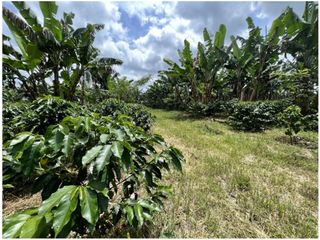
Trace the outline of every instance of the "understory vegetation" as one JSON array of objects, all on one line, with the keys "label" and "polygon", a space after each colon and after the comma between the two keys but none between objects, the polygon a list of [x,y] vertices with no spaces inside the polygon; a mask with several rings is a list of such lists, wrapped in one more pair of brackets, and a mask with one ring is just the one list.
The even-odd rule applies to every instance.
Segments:
[{"label": "understory vegetation", "polygon": [[192,118],[188,114],[177,111],[151,110],[157,120],[152,130],[162,135],[169,143],[173,144],[181,150],[186,158],[183,175],[176,176],[166,175],[165,180],[173,185],[174,193],[164,212],[157,216],[156,223],[151,230],[151,237],[182,238],[190,238],[195,236],[201,238],[318,238],[318,133],[310,131],[299,131],[300,141],[295,145],[283,140],[283,128],[269,129],[262,133],[236,131],[220,118],[213,120],[209,118],[199,119]]},{"label": "understory vegetation", "polygon": [[[178,50],[179,64],[165,57],[166,69],[160,70],[154,82],[150,74],[134,81],[118,73],[114,67],[123,63],[121,59],[102,57],[94,44],[96,33],[103,30],[104,25],[88,23],[85,27],[73,28],[74,13],[64,13],[62,19],[57,19],[58,5],[54,2],[38,2],[44,21],[38,18],[26,2],[12,2],[19,15],[3,6],[3,19],[13,38],[3,35],[3,45],[2,174],[4,207],[3,238],[50,238],[161,237],[226,238],[235,237],[316,238],[318,217],[317,157],[318,105],[318,3],[306,2],[303,16],[299,16],[289,7],[274,21],[265,36],[250,16],[246,19],[249,33],[247,37],[231,36],[229,46],[225,44],[227,28],[223,23],[213,37],[205,27],[202,41],[194,48],[186,38],[182,50]],[[16,199],[39,199],[8,212],[6,207]],[[17,47],[12,46],[13,39]]]}]

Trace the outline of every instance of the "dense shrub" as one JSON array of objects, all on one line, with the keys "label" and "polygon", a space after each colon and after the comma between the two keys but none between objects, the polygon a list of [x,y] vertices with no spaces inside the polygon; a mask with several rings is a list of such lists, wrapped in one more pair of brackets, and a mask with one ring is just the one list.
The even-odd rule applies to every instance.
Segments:
[{"label": "dense shrub", "polygon": [[229,118],[231,124],[234,128],[238,130],[253,131],[262,131],[269,127],[277,125],[278,123],[276,116],[278,113],[283,111],[291,102],[285,101],[265,101],[263,102],[240,102],[234,105],[234,108]]},{"label": "dense shrub", "polygon": [[3,238],[67,237],[72,230],[81,235],[94,236],[95,233],[104,234],[122,220],[135,227],[142,226],[144,222],[152,221],[152,215],[162,209],[162,199],[172,192],[171,187],[161,185],[162,172],[172,166],[181,171],[181,162],[183,158],[179,150],[169,146],[165,143],[161,136],[148,133],[134,125],[124,117],[114,121],[109,117],[103,117],[94,113],[92,117],[67,117],[59,124],[50,126],[47,130],[45,135],[26,132],[17,134],[15,138],[5,144],[3,160],[5,164],[15,170],[15,174],[22,174],[27,178],[35,179],[33,186],[35,192],[41,191],[43,201],[40,207],[26,210],[17,213],[5,219],[3,225]]},{"label": "dense shrub", "polygon": [[233,111],[234,106],[237,102],[237,100],[235,98],[234,100],[226,101],[219,100],[209,104],[205,104],[200,102],[195,102],[191,103],[188,109],[188,111],[192,114],[196,116],[214,116],[218,114],[224,113],[228,113]]},{"label": "dense shrub", "polygon": [[279,121],[286,129],[285,134],[289,136],[290,136],[291,142],[292,144],[294,136],[299,132],[301,131],[302,127],[302,118],[301,109],[299,106],[293,105],[287,108],[282,112],[277,115],[277,117]]},{"label": "dense shrub", "polygon": [[136,104],[130,104],[126,103],[123,101],[111,98],[104,101],[96,106],[95,111],[105,116],[111,116],[115,118],[120,115],[128,115],[136,126],[142,127],[144,130],[148,130],[151,128],[153,121],[153,117],[142,105]]},{"label": "dense shrub", "polygon": [[25,112],[26,112],[30,105],[30,104],[26,102],[21,102],[13,103],[9,102],[11,103],[5,103],[3,104],[2,115],[2,120],[3,132],[2,137],[3,142],[13,137],[16,132],[18,132],[17,125],[13,120],[14,119],[19,116]]},{"label": "dense shrub", "polygon": [[[49,96],[45,96],[34,101],[30,104],[26,105],[21,105],[17,109],[16,105],[9,104],[8,107],[4,108],[4,113],[5,117],[4,120],[6,124],[9,128],[4,128],[4,139],[6,140],[13,136],[16,133],[26,131],[30,131],[34,133],[38,133],[43,134],[48,126],[59,123],[64,117],[69,116],[73,116],[82,114],[85,112],[85,108],[79,107],[76,103],[72,103],[57,97]],[[11,129],[10,126],[15,126]]]},{"label": "dense shrub", "polygon": [[28,108],[29,104],[26,102],[18,102],[16,103],[5,103],[3,104],[2,115],[2,123],[5,124],[6,124],[13,120],[13,118],[25,112]]},{"label": "dense shrub", "polygon": [[316,114],[310,114],[303,117],[302,120],[303,129],[306,131],[318,131],[318,113],[314,113]]}]

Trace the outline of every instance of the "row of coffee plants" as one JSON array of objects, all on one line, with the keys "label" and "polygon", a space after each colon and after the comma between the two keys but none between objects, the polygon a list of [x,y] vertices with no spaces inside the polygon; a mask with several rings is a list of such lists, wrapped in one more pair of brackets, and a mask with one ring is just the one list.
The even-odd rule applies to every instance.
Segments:
[{"label": "row of coffee plants", "polygon": [[[121,109],[114,109],[109,112],[97,113],[85,107],[52,96],[48,96],[36,100],[31,103],[8,104],[4,109],[4,130],[6,138],[3,148],[3,180],[5,191],[13,191],[27,183],[32,185],[32,193],[40,192],[43,201],[40,207],[29,209],[15,213],[4,220],[3,225],[3,238],[66,237],[73,233],[79,236],[100,236],[105,234],[117,224],[121,222],[136,227],[140,227],[146,222],[152,221],[154,213],[161,211],[163,207],[163,200],[172,193],[172,188],[161,183],[162,176],[164,171],[169,171],[172,166],[181,171],[184,158],[179,150],[166,144],[161,136],[152,134],[136,124],[138,121],[143,127],[143,121],[152,122],[150,114],[143,115],[144,108],[134,105],[131,112],[138,115],[127,116],[128,109],[126,113],[111,115]],[[102,111],[110,107],[102,103],[94,109],[101,107]],[[132,106],[121,103],[124,110]],[[18,128],[11,128],[15,123]]]}]

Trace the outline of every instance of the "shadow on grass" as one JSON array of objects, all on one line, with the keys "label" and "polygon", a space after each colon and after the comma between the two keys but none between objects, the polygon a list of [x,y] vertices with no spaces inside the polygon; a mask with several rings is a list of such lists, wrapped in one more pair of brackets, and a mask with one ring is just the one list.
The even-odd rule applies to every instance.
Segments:
[{"label": "shadow on grass", "polygon": [[162,232],[161,226],[158,226],[149,222],[150,223],[145,223],[140,227],[135,228],[130,226],[123,222],[122,223],[117,225],[113,228],[109,230],[108,230],[106,234],[101,234],[97,233],[94,237],[104,238],[161,238],[165,237],[166,239],[166,232],[164,235]]},{"label": "shadow on grass", "polygon": [[309,149],[317,149],[317,144],[313,142],[309,139],[297,136],[295,137],[291,140],[289,136],[278,136],[280,137],[276,137],[275,140],[281,143],[298,146],[301,147]]}]

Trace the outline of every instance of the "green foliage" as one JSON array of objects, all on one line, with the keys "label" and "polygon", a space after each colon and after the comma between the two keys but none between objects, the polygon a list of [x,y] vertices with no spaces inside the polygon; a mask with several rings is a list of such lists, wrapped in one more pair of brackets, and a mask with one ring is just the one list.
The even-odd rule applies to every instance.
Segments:
[{"label": "green foliage", "polygon": [[232,127],[238,130],[251,131],[264,131],[266,128],[277,125],[277,120],[276,115],[283,110],[288,106],[289,102],[285,101],[266,101],[264,102],[240,102],[235,105],[233,111],[229,117],[230,123]]},{"label": "green foliage", "polygon": [[319,121],[318,117],[318,113],[314,113],[316,114],[310,114],[303,117],[302,118],[303,129],[306,131],[316,131],[317,133],[318,129],[318,121]]},{"label": "green foliage", "polygon": [[289,136],[290,136],[291,141],[291,143],[293,138],[302,128],[302,119],[301,108],[295,105],[292,105],[287,108],[282,112],[277,115],[278,120],[283,124],[286,128],[285,134]]},{"label": "green foliage", "polygon": [[151,114],[141,105],[137,104],[128,104],[123,101],[111,98],[104,101],[96,107],[95,111],[96,111],[102,115],[107,116],[111,116],[115,118],[119,116],[120,115],[128,115],[132,120],[135,125],[140,127],[144,129],[145,130],[149,130],[151,127],[153,122],[153,118]]},{"label": "green foliage", "polygon": [[4,129],[4,140],[6,140],[11,136],[19,132],[30,131],[36,133],[44,134],[48,126],[59,123],[63,118],[69,115],[77,115],[81,112],[85,113],[85,108],[80,109],[77,104],[66,101],[57,97],[49,96],[45,96],[37,99],[28,105],[20,105],[20,108],[15,107],[15,105],[9,104],[4,109],[4,123],[7,125]]},{"label": "green foliage", "polygon": [[232,180],[232,184],[235,189],[241,191],[248,191],[250,190],[252,186],[251,187],[250,177],[239,173],[235,175],[235,176]]},{"label": "green foliage", "polygon": [[[54,2],[39,2],[39,7],[43,16],[43,24],[38,21],[37,17],[27,3],[23,2],[15,2],[13,3],[20,15],[20,17],[9,9],[3,7],[3,18],[19,48],[19,50],[14,49],[11,44],[3,43],[5,52],[3,57],[5,81],[9,88],[18,90],[29,98],[33,100],[42,95],[52,94],[70,100],[74,100],[76,91],[80,84],[82,93],[80,99],[84,103],[85,85],[89,82],[94,83],[89,86],[96,90],[100,89],[107,90],[107,85],[117,74],[112,68],[113,65],[120,65],[123,61],[112,58],[99,57],[99,50],[93,46],[96,32],[102,30],[105,25],[97,24],[87,24],[87,26],[74,29],[73,24],[73,19],[75,15],[72,13],[63,13],[63,19],[57,19],[58,5]],[[52,86],[44,80],[49,77],[53,78]],[[4,38],[5,42],[10,42],[10,38]]]},{"label": "green foliage", "polygon": [[234,100],[226,101],[219,100],[212,103],[206,104],[205,104],[198,102],[194,102],[190,104],[188,111],[192,114],[196,116],[215,116],[218,114],[226,114],[232,111],[233,111],[234,105],[235,105],[237,101],[235,98]]},{"label": "green foliage", "polygon": [[17,130],[16,131],[15,121],[13,121],[13,119],[18,118],[24,113],[28,110],[29,104],[26,102],[18,102],[16,103],[5,103],[3,106],[2,113],[3,133],[3,139],[4,141],[8,139],[12,138]]},{"label": "green foliage", "polygon": [[[159,71],[159,77],[145,94],[145,101],[149,106],[169,109],[186,110],[203,115],[210,115],[217,110],[212,105],[219,101],[224,101],[236,98],[241,101],[263,101],[267,100],[292,99],[296,105],[300,106],[304,115],[313,113],[313,108],[317,110],[318,62],[318,38],[316,33],[318,24],[318,4],[314,2],[306,2],[305,11],[301,19],[295,14],[291,8],[287,8],[279,17],[274,20],[270,29],[265,35],[260,27],[255,25],[251,17],[247,18],[249,37],[231,36],[231,42],[229,46],[225,46],[224,42],[226,27],[221,24],[213,39],[210,35],[208,29],[204,28],[203,33],[203,42],[198,43],[195,57],[193,57],[189,42],[185,39],[183,49],[178,51],[180,64],[167,59],[163,61],[169,66],[167,70]],[[286,56],[292,56],[293,60]]]},{"label": "green foliage", "polygon": [[144,222],[152,221],[152,215],[161,210],[163,206],[162,199],[172,192],[171,187],[159,184],[164,170],[169,170],[171,165],[181,172],[183,157],[180,151],[173,147],[168,146],[160,136],[150,134],[132,124],[126,117],[120,117],[116,120],[96,114],[91,117],[66,117],[58,124],[49,126],[45,134],[35,134],[28,132],[18,134],[5,144],[3,161],[5,166],[11,165],[16,175],[22,174],[26,177],[34,179],[33,186],[34,192],[41,191],[43,202],[39,209],[23,211],[15,214],[5,219],[3,227],[4,238],[30,237],[66,237],[73,230],[80,234],[93,234],[103,227],[110,228],[122,219],[126,220],[128,224],[136,227],[142,226]]},{"label": "green foliage", "polygon": [[108,86],[109,92],[112,97],[123,101],[129,103],[136,103],[140,100],[141,96],[140,87],[144,85],[150,80],[150,76],[147,76],[142,78],[135,81],[134,80],[130,80],[125,77],[114,79],[114,81],[110,81]]}]

